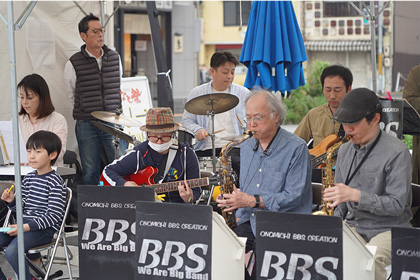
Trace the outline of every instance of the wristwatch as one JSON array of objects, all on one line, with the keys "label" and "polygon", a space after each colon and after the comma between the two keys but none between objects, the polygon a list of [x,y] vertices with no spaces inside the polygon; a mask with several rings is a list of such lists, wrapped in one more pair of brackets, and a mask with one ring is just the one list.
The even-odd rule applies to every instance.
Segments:
[{"label": "wristwatch", "polygon": [[260,196],[258,194],[254,194],[255,200],[256,200],[256,204],[255,204],[254,208],[259,208],[260,202]]}]

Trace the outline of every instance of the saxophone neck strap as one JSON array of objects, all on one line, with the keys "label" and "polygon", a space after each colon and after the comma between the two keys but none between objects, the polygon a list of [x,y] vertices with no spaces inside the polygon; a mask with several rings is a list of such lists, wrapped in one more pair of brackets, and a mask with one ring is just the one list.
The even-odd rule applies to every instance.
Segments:
[{"label": "saxophone neck strap", "polygon": [[378,142],[381,137],[382,131],[380,131],[379,134],[370,148],[361,161],[357,166],[354,171],[350,177],[350,172],[356,156],[357,154],[357,150],[356,150],[353,158],[348,172],[346,182],[345,180],[345,185],[347,185],[347,187],[355,175],[361,167]]}]

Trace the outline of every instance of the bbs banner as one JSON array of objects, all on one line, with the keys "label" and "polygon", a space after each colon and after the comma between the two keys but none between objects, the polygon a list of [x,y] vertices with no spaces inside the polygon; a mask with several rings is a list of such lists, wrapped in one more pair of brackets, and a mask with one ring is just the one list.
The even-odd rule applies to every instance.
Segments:
[{"label": "bbs banner", "polygon": [[392,228],[392,279],[411,280],[420,280],[420,229],[416,228]]},{"label": "bbs banner", "polygon": [[342,221],[340,217],[308,215],[299,214],[261,211],[257,211],[256,222],[256,241],[257,279],[343,279],[343,246]]},{"label": "bbs banner", "polygon": [[79,272],[81,280],[101,279],[134,279],[135,275],[135,201],[141,200],[146,201],[154,201],[154,189],[137,187],[124,187],[84,186],[78,186],[78,195],[79,213],[78,217],[79,263]]},{"label": "bbs banner", "polygon": [[137,202],[136,207],[136,279],[194,279],[211,280],[211,255],[212,225],[212,208],[208,206],[170,203],[159,203]]},{"label": "bbs banner", "polygon": [[402,140],[403,134],[403,106],[404,104],[402,100],[393,100],[391,101],[387,99],[379,99],[382,106],[382,118],[380,124],[380,128],[386,132]]}]

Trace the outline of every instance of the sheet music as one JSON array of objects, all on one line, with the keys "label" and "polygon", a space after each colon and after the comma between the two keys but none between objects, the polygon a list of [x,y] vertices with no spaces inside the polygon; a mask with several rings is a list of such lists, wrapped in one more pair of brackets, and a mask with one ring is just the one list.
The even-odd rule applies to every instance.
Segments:
[{"label": "sheet music", "polygon": [[[14,157],[13,136],[13,130],[12,121],[0,121],[0,130],[5,142],[6,148],[10,159],[10,163],[14,163]],[[26,146],[21,136],[22,135],[19,130],[19,138],[20,158],[20,162],[23,163],[28,163],[27,159]]]}]

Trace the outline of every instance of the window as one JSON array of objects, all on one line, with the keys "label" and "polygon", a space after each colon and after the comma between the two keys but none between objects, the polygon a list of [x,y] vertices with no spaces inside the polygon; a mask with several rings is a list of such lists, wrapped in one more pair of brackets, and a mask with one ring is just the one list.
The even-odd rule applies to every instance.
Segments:
[{"label": "window", "polygon": [[252,3],[251,1],[223,1],[224,15],[224,26],[239,26],[240,24],[240,15],[241,7],[239,6],[242,6],[242,25],[246,26],[247,25]]},{"label": "window", "polygon": [[[332,2],[327,1],[323,2],[323,16],[326,17],[341,17],[360,16],[360,15],[354,7],[348,2]],[[361,1],[354,1],[353,3],[362,11],[364,11],[366,15],[368,13],[364,10],[366,10],[364,6]],[[365,1],[365,3],[366,7],[370,8],[370,5],[368,1]]]}]

